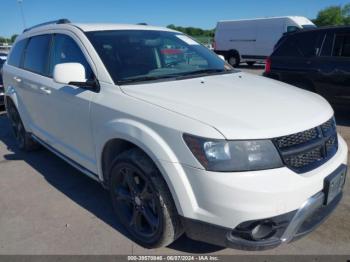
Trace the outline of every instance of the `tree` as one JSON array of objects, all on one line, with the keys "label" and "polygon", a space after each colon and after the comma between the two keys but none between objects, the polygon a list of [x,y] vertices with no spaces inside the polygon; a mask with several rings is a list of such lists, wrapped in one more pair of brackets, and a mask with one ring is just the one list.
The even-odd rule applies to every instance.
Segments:
[{"label": "tree", "polygon": [[350,23],[350,4],[347,4],[343,6],[331,6],[324,9],[320,11],[319,12],[316,19],[315,18],[314,22],[317,26],[321,26],[342,25],[349,25]]},{"label": "tree", "polygon": [[17,34],[13,34],[15,35],[12,35],[10,39],[12,44],[13,43],[14,43],[18,35]]},{"label": "tree", "polygon": [[167,26],[167,28],[179,31],[194,37],[198,36],[202,36],[213,37],[214,35],[214,30],[205,30],[200,28],[192,27],[186,27],[176,26],[173,24],[171,24]]}]

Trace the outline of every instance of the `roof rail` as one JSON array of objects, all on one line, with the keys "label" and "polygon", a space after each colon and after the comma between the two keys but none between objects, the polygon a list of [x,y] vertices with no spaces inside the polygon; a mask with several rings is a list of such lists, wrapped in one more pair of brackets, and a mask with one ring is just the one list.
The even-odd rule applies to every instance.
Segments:
[{"label": "roof rail", "polygon": [[27,28],[23,30],[23,33],[31,30],[35,28],[47,25],[54,24],[64,24],[71,23],[71,21],[67,19],[60,19],[56,20],[43,23]]}]

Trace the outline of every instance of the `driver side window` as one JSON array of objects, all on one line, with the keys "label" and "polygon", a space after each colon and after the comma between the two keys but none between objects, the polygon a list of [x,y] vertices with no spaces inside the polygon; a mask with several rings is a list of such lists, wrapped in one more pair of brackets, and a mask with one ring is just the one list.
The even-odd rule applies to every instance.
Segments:
[{"label": "driver side window", "polygon": [[86,80],[93,80],[94,76],[93,72],[82,51],[75,41],[70,37],[66,35],[62,34],[54,34],[53,41],[52,49],[51,50],[49,75],[52,77],[53,76],[53,72],[55,65],[62,63],[79,63],[83,65],[85,69],[86,75]]}]

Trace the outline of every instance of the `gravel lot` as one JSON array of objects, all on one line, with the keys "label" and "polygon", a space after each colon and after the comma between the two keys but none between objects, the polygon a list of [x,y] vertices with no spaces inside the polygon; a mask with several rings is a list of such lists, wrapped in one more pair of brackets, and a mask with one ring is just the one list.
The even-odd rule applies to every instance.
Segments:
[{"label": "gravel lot", "polygon": [[[115,220],[107,192],[96,183],[83,175],[47,150],[43,150],[29,154],[18,151],[5,114],[0,112],[0,254],[138,254],[142,255],[151,254],[185,254],[191,253],[202,254],[206,253],[217,254],[333,254],[350,254],[350,183],[346,183],[344,198],[335,213],[320,227],[316,231],[299,241],[264,252],[249,252],[222,248],[190,240],[184,236],[169,247],[152,250],[146,250],[131,241],[125,232]],[[339,130],[350,146],[350,114],[345,112],[337,112]],[[261,74],[263,66],[251,68],[242,66],[242,70]]]}]

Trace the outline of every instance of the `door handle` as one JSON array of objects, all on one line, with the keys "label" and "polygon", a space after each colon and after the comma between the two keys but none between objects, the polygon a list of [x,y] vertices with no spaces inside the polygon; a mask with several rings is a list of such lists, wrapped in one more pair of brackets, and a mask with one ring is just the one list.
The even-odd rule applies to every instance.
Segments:
[{"label": "door handle", "polygon": [[12,78],[18,83],[19,83],[23,80],[22,79],[16,76]]},{"label": "door handle", "polygon": [[45,87],[40,87],[40,90],[44,93],[48,95],[51,94],[51,90],[49,88]]}]

